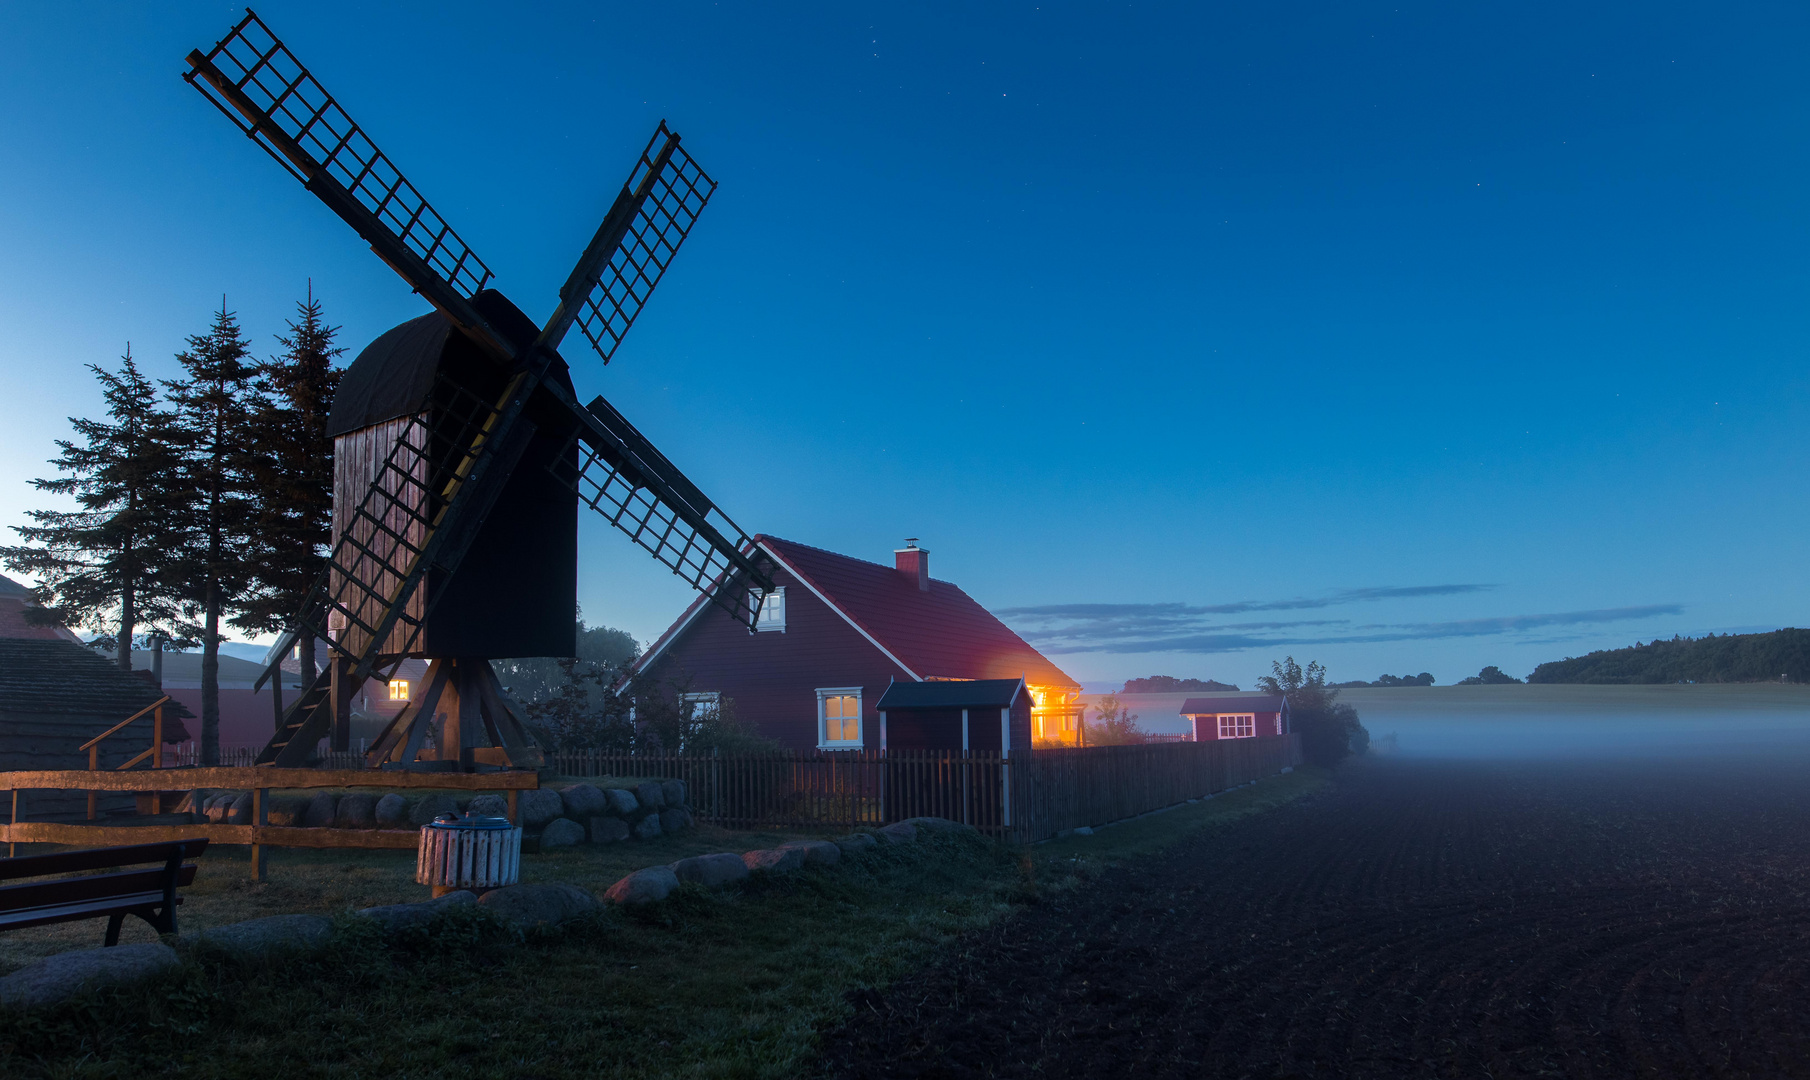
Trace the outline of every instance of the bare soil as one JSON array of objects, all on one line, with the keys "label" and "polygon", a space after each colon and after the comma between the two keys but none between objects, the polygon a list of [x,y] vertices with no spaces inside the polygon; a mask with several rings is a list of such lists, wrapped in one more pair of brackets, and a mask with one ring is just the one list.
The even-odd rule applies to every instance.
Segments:
[{"label": "bare soil", "polygon": [[856,1019],[824,1037],[821,1073],[849,1077],[1603,1077],[1810,1076],[1810,763],[1795,755],[1747,760],[1495,764],[1370,760],[1345,767],[1324,794],[1186,841],[972,935],[942,962],[888,989],[855,996]]}]

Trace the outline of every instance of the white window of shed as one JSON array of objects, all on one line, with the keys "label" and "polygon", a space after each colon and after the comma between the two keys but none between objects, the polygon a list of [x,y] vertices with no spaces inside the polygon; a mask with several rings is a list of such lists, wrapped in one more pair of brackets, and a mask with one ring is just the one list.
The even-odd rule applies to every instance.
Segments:
[{"label": "white window of shed", "polygon": [[782,631],[786,630],[785,607],[785,587],[781,586],[766,594],[762,598],[756,624],[757,631]]},{"label": "white window of shed", "polygon": [[1217,718],[1219,726],[1219,739],[1255,737],[1254,714],[1219,714]]}]

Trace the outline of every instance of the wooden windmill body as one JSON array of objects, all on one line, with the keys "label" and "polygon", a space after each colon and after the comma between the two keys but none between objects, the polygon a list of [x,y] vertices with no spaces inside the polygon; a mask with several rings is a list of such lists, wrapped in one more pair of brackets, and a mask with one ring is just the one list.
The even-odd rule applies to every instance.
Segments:
[{"label": "wooden windmill body", "polygon": [[488,661],[504,657],[570,656],[575,648],[577,506],[589,505],[670,569],[752,627],[771,578],[745,534],[601,396],[580,406],[559,343],[575,325],[607,363],[716,187],[662,122],[561,290],[555,312],[540,326],[489,284],[491,272],[260,20],[250,12],[210,53],[191,52],[186,78],[360,234],[436,311],[390,329],[365,348],[346,371],[329,421],[335,456],[332,554],[288,636],[310,633],[329,642],[333,660],[288,709],[259,764],[303,765],[323,737],[347,748],[352,690],[371,677],[387,680],[407,657],[432,659],[425,686],[368,750],[370,766],[463,769],[538,765],[543,761],[519,707],[499,684]]}]

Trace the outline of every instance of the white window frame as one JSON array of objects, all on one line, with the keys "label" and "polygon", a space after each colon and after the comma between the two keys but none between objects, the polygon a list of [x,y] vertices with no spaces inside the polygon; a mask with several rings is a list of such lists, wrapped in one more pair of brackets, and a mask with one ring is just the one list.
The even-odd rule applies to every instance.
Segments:
[{"label": "white window frame", "polygon": [[719,709],[721,697],[720,692],[695,692],[682,694],[681,703],[697,706],[693,711],[694,719],[698,712],[705,708],[715,711]]},{"label": "white window frame", "polygon": [[[786,586],[779,586],[770,592],[762,596],[760,608],[757,612],[755,632],[786,632]],[[778,610],[778,618],[769,618],[770,612],[776,606]]]},{"label": "white window frame", "polygon": [[848,687],[829,687],[816,689],[816,721],[819,749],[858,749],[864,747],[863,737],[852,740],[828,740],[827,735],[826,701],[831,697],[852,696],[856,699],[858,735],[865,736],[865,714],[861,686]]},{"label": "white window frame", "polygon": [[1251,738],[1256,736],[1255,713],[1240,713],[1238,714],[1216,714],[1219,739]]},{"label": "white window frame", "polygon": [[388,684],[388,700],[406,702],[410,700],[412,687],[409,679],[391,679]]}]

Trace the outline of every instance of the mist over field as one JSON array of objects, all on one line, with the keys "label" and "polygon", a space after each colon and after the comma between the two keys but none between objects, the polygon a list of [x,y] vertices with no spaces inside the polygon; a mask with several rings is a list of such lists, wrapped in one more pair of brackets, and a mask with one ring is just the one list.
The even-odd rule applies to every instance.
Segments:
[{"label": "mist over field", "polygon": [[1341,691],[1341,699],[1356,706],[1379,754],[1416,758],[1485,758],[1711,756],[1745,755],[1772,750],[1810,752],[1810,686],[1768,683],[1616,686],[1588,685],[1520,685],[1353,689]]}]

